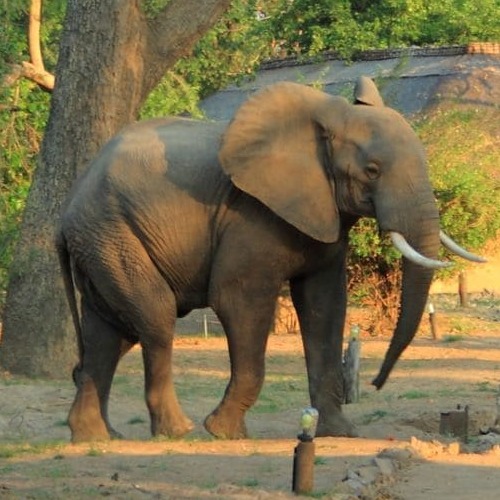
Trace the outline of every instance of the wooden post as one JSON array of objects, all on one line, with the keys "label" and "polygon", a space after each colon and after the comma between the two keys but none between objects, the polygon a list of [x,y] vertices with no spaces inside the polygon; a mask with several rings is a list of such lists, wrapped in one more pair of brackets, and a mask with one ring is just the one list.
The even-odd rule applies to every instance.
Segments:
[{"label": "wooden post", "polygon": [[468,287],[467,284],[466,274],[463,270],[459,275],[458,294],[459,292],[460,307],[465,308],[469,307]]},{"label": "wooden post", "polygon": [[359,402],[359,380],[360,358],[360,353],[361,349],[359,337],[359,327],[355,324],[351,329],[351,334],[346,352],[344,358],[343,368],[344,388],[344,399],[346,404],[356,403]]},{"label": "wooden post", "polygon": [[500,429],[500,385],[499,387],[496,398],[496,418],[494,423],[494,427],[498,429]]},{"label": "wooden post", "polygon": [[207,316],[205,313],[203,316],[204,338],[207,339],[208,337],[208,321]]},{"label": "wooden post", "polygon": [[431,332],[433,340],[438,340],[439,338],[437,327],[435,314],[435,310],[434,306],[432,302],[430,302],[428,306],[429,318]]},{"label": "wooden post", "polygon": [[312,439],[309,441],[304,441],[300,440],[294,450],[293,468],[292,487],[293,492],[298,495],[310,494],[313,488],[314,478],[314,469],[315,445]]}]

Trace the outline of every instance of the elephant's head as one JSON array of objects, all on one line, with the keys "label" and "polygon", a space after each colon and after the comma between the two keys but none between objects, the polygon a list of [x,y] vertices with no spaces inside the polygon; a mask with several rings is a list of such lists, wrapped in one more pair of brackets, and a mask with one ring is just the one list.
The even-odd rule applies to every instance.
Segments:
[{"label": "elephant's head", "polygon": [[397,359],[414,337],[424,310],[434,268],[444,264],[435,260],[439,249],[440,237],[438,210],[428,176],[423,147],[413,130],[400,114],[385,106],[373,82],[368,79],[360,79],[355,91],[356,104],[351,104],[341,97],[335,97],[309,87],[292,83],[278,83],[250,98],[238,111],[225,134],[219,156],[223,168],[236,186],[260,200],[282,218],[310,237],[325,243],[333,243],[340,238],[341,214],[375,217],[381,230],[390,232],[404,254],[402,291],[399,318],[389,349],[380,372],[373,383],[377,388],[382,387]]}]

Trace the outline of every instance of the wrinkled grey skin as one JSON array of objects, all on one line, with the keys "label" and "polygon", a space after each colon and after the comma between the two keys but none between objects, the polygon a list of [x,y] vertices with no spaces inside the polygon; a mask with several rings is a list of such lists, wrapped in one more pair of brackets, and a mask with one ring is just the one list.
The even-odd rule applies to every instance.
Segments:
[{"label": "wrinkled grey skin", "polygon": [[[135,343],[141,343],[145,370],[145,388],[153,435],[181,436],[193,428],[178,402],[173,383],[171,357],[175,320],[193,309],[211,306],[219,317],[227,335],[232,373],[222,401],[205,421],[205,428],[215,436],[229,438],[246,437],[245,412],[255,403],[263,382],[265,349],[277,296],[284,281],[289,280],[292,298],[298,314],[306,357],[311,404],[319,410],[318,435],[355,435],[355,430],[342,413],[342,337],[346,308],[346,253],[349,228],[362,216],[376,217],[382,231],[399,231],[417,251],[434,259],[439,247],[438,215],[420,142],[402,117],[384,105],[372,83],[375,105],[353,105],[344,100],[301,85],[282,82],[258,93],[243,105],[229,125],[182,119],[161,119],[131,125],[109,142],[73,189],[61,219],[57,245],[79,341],[80,361],[73,374],[78,389],[69,417],[73,441],[104,439],[118,435],[109,424],[107,409],[111,381],[120,357]],[[380,389],[402,351],[413,338],[424,308],[433,272],[405,260],[400,315],[386,359],[374,384]],[[74,283],[81,292],[81,318],[77,312]]]}]

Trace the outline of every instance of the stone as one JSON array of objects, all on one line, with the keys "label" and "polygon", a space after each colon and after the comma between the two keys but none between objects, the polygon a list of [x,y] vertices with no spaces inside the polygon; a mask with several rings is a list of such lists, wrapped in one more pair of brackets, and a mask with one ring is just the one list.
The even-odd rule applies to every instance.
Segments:
[{"label": "stone", "polygon": [[374,462],[378,469],[380,473],[384,476],[391,476],[394,474],[395,470],[395,466],[392,460],[388,458],[386,458],[374,457]]}]

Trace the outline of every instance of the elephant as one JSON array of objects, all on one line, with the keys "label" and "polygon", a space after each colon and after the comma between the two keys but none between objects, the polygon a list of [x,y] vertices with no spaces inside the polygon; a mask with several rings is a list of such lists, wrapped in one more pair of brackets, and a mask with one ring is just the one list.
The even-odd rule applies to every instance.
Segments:
[{"label": "elephant", "polygon": [[145,397],[153,436],[181,437],[195,427],[182,410],[174,388],[172,368],[173,337],[176,319],[198,308],[211,307],[218,316],[227,337],[230,362],[230,378],[220,404],[203,420],[206,431],[219,438],[238,439],[247,437],[245,414],[257,399],[265,378],[265,352],[278,294],[287,281],[299,321],[306,362],[310,404],[319,411],[317,436],[356,436],[356,428],[343,414],[342,348],[347,299],[346,264],[349,231],[360,217],[375,217],[380,231],[389,232],[403,255],[403,273],[399,317],[382,366],[373,383],[380,390],[400,355],[413,339],[424,310],[434,269],[448,264],[437,259],[441,239],[463,257],[480,260],[459,247],[440,231],[438,209],[428,176],[424,148],[411,127],[399,113],[385,105],[373,81],[363,76],[356,85],[354,103],[302,84],[281,81],[257,92],[242,104],[229,123],[178,117],[159,118],[129,125],[107,143],[73,187],[63,208],[56,232],[56,246],[78,343],[79,361],[73,372],[77,392],[68,417],[73,442],[103,440],[121,436],[108,421],[108,401],[114,373],[121,357],[138,342],[142,349],[145,377]]}]

